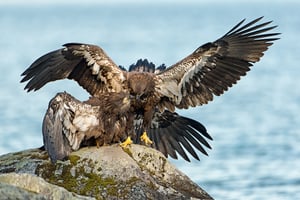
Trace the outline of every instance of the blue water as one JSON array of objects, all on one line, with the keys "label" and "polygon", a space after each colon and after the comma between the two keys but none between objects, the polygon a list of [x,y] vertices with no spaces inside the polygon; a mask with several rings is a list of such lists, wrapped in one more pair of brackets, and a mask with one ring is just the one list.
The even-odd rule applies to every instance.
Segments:
[{"label": "blue water", "polygon": [[172,162],[216,199],[300,199],[300,119],[299,115],[300,90],[299,43],[300,27],[300,4],[292,3],[226,3],[221,4],[203,3],[200,0],[198,4],[117,4],[107,5],[103,4],[93,5],[39,5],[5,6],[0,4],[0,137],[0,154],[42,146],[41,122],[49,101],[56,93],[65,90],[82,100],[88,97],[87,93],[74,82],[66,80],[52,83],[34,93],[27,93],[23,90],[24,84],[20,84],[20,75],[35,59],[67,42],[82,42],[100,45],[117,64],[128,66],[140,58],[147,58],[156,64],[171,65],[189,54],[202,44],[217,39],[243,18],[252,19],[264,15],[266,20],[274,20],[274,24],[279,25],[276,31],[281,32],[281,40],[275,42],[259,63],[255,64],[251,72],[236,85],[223,95],[207,105],[189,110],[180,111],[181,114],[196,119],[204,124],[214,139],[212,143],[213,149],[209,151],[209,157],[201,156],[201,161],[185,162],[181,160]]}]

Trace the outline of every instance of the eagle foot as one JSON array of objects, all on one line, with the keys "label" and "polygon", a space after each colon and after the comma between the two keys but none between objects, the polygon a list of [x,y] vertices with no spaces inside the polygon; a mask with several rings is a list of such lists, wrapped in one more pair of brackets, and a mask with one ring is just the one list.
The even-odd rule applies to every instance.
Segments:
[{"label": "eagle foot", "polygon": [[153,143],[148,136],[146,131],[145,131],[140,138],[142,142],[143,141],[146,145],[149,145]]},{"label": "eagle foot", "polygon": [[127,148],[127,146],[133,143],[130,136],[128,136],[126,140],[119,145],[123,148]]}]

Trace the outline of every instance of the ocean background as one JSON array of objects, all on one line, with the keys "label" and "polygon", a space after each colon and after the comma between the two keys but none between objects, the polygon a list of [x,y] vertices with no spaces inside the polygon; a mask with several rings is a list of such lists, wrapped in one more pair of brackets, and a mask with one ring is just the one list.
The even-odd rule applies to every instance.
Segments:
[{"label": "ocean background", "polygon": [[25,85],[20,83],[20,75],[35,59],[48,52],[60,48],[63,43],[78,42],[100,45],[118,65],[128,66],[140,58],[146,58],[157,65],[164,63],[169,66],[182,59],[204,43],[215,40],[224,34],[242,19],[252,20],[265,15],[263,21],[273,20],[273,24],[279,27],[274,31],[282,33],[280,40],[276,41],[265,54],[261,61],[255,64],[251,71],[236,85],[223,95],[206,105],[178,112],[183,115],[197,120],[204,124],[214,139],[211,143],[213,149],[209,151],[209,157],[201,155],[201,162],[194,160],[190,163],[180,160],[169,160],[216,199],[300,199],[300,87],[300,11],[300,1],[191,1],[126,1],[116,0],[105,3],[98,1],[60,1],[13,1],[0,2],[0,155],[8,153],[42,146],[41,124],[50,99],[58,92],[65,91],[82,100],[89,96],[76,82],[68,80],[58,81],[47,85],[37,92],[26,93],[23,89]]}]

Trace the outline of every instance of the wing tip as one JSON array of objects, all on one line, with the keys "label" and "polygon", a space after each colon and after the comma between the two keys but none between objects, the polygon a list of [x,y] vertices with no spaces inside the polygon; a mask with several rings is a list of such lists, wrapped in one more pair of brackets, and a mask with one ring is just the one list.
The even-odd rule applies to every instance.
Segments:
[{"label": "wing tip", "polygon": [[[245,18],[242,20],[226,33],[223,37],[228,36],[232,34],[237,34],[240,32],[245,32],[255,30],[261,30],[260,28],[263,27],[265,27],[270,24],[273,23],[273,20],[267,21],[260,24],[257,24],[258,22],[264,18],[264,16],[262,16],[257,18],[253,20],[252,20],[245,24],[246,18]],[[268,27],[264,29],[266,30],[262,32],[265,32],[273,29],[279,26],[275,25],[270,27]]]},{"label": "wing tip", "polygon": [[158,74],[166,69],[166,65],[164,64],[162,64],[157,67],[156,67],[154,63],[148,61],[148,59],[138,59],[136,63],[129,66],[129,70],[128,71],[146,72]]}]

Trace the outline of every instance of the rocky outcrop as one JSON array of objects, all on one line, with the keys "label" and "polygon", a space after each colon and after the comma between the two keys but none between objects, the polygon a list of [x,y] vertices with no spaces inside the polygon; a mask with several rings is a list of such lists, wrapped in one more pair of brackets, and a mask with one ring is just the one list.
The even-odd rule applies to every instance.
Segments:
[{"label": "rocky outcrop", "polygon": [[47,182],[43,179],[37,176],[32,174],[20,173],[21,174],[13,173],[9,173],[5,174],[0,174],[0,199],[27,199],[34,200],[57,199],[80,200],[85,200],[96,199],[94,198],[81,196],[74,193],[68,191],[62,187],[51,184]]},{"label": "rocky outcrop", "polygon": [[59,161],[54,164],[51,163],[46,152],[39,149],[32,149],[0,156],[0,196],[7,196],[13,198],[11,195],[22,195],[30,197],[29,199],[212,199],[208,194],[181,172],[177,169],[159,152],[154,149],[139,145],[132,145],[128,148],[124,149],[115,144],[111,146],[104,146],[100,148],[92,147],[83,148],[71,154],[68,160],[64,161]]}]

